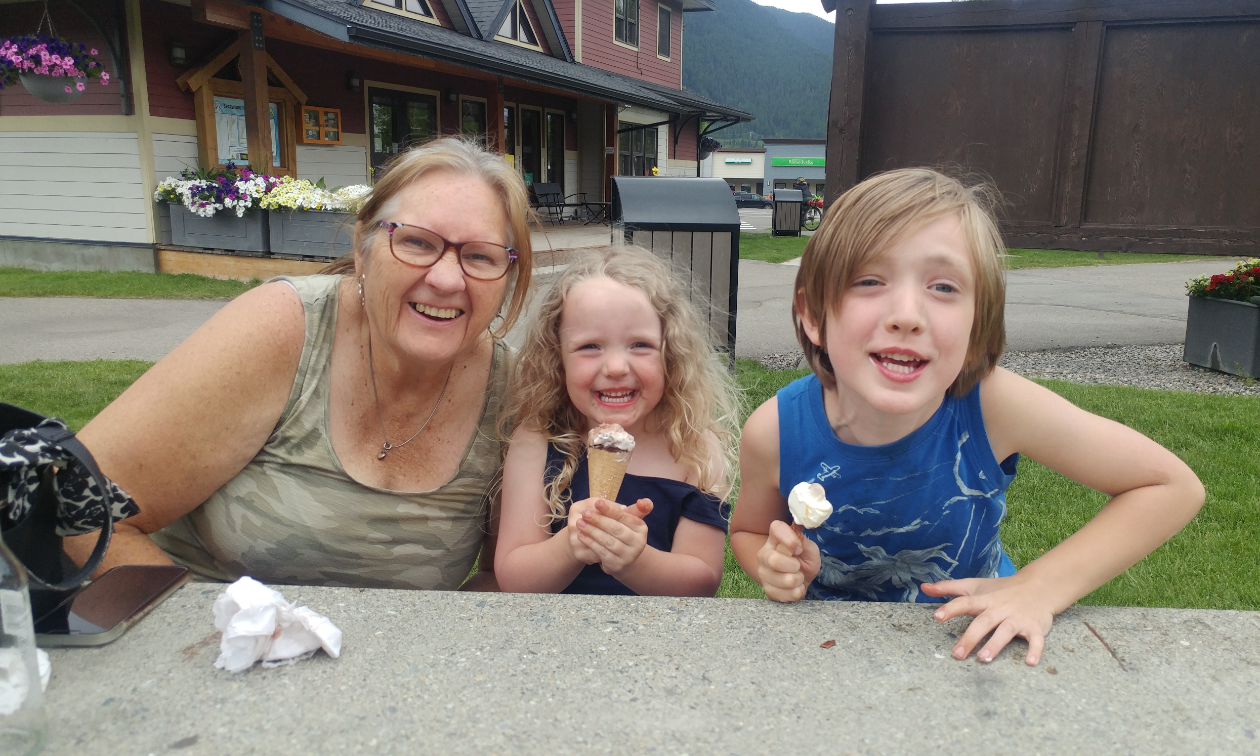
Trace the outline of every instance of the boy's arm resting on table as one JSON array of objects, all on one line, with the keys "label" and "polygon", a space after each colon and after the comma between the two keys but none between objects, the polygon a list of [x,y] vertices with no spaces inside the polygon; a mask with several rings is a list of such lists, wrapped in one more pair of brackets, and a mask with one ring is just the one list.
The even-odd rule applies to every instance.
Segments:
[{"label": "boy's arm resting on table", "polygon": [[553,536],[550,530],[549,509],[546,501],[543,482],[546,463],[547,442],[539,433],[518,428],[510,440],[503,471],[502,501],[494,565],[494,570],[500,589],[507,592],[554,593],[565,589],[588,563],[579,558],[590,554],[575,554],[571,541],[582,501],[571,506],[568,526]]},{"label": "boy's arm resting on table", "polygon": [[[264,445],[286,405],[303,346],[305,325],[302,303],[292,286],[278,282],[259,286],[234,299],[134,383],[77,434],[105,474],[134,499],[141,513],[117,523],[108,553],[96,575],[121,564],[170,564],[170,560],[148,536],[196,508],[247,464]],[[98,538],[97,532],[65,539],[65,550],[79,565],[86,562]]]},{"label": "boy's arm resting on table", "polygon": [[1016,451],[1075,481],[1113,497],[1094,518],[1074,534],[1011,577],[991,580],[969,579],[923,585],[924,592],[933,596],[959,596],[936,612],[941,621],[967,613],[976,617],[955,648],[955,656],[963,659],[990,630],[995,633],[979,654],[982,661],[994,658],[1012,637],[1021,636],[1030,642],[1026,663],[1036,665],[1054,616],[1102,584],[1129,568],[1183,528],[1200,509],[1206,493],[1196,475],[1176,455],[1134,430],[1081,409],[1039,385],[999,368],[982,383],[981,398],[986,430],[998,461]]},{"label": "boy's arm resting on table", "polygon": [[744,427],[740,448],[740,491],[731,524],[731,547],[742,568],[762,586],[769,598],[778,601],[799,601],[820,570],[820,557],[817,545],[807,539],[798,539],[786,521],[790,516],[786,502],[779,490],[779,439],[777,397],[772,397],[751,414]]}]

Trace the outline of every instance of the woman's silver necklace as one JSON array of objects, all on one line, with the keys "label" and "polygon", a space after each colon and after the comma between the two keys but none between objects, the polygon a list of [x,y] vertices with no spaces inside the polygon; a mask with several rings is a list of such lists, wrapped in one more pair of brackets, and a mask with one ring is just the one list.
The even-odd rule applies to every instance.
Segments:
[{"label": "woman's silver necklace", "polygon": [[381,410],[374,372],[374,363],[372,351],[372,342],[369,328],[368,338],[369,368],[376,409],[381,427],[383,442],[382,448],[377,457],[379,461],[385,460],[388,452],[394,449],[400,448],[411,442],[425,429],[436,413],[450,380],[454,365],[452,364],[438,398],[430,414],[426,420],[414,434],[405,441],[397,444],[391,444],[388,440]]}]

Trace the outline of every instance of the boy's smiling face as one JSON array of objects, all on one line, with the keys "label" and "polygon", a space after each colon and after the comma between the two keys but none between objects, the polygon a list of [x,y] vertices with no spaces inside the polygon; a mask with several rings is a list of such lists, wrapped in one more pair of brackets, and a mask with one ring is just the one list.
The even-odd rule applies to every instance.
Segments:
[{"label": "boy's smiling face", "polygon": [[900,239],[862,266],[847,286],[837,310],[827,314],[825,345],[816,324],[807,317],[801,318],[808,338],[827,351],[837,379],[840,416],[852,420],[871,419],[884,426],[908,423],[911,431],[931,417],[965,364],[975,311],[976,276],[971,253],[957,216],[949,214]]}]

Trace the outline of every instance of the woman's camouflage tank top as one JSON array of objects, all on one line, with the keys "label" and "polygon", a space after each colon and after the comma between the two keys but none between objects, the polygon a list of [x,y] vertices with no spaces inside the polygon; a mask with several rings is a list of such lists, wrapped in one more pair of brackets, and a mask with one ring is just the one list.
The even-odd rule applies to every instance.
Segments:
[{"label": "woman's camouflage tank top", "polygon": [[299,291],[307,323],[304,344],[289,401],[273,433],[254,460],[199,507],[152,536],[176,562],[186,565],[202,578],[229,582],[246,574],[266,583],[413,589],[457,589],[469,572],[482,545],[490,484],[501,465],[501,445],[494,428],[509,373],[507,346],[497,342],[480,422],[454,477],[440,488],[418,494],[368,487],[351,479],[334,453],[329,432],[329,375],[337,312],[339,275],[283,279]]}]

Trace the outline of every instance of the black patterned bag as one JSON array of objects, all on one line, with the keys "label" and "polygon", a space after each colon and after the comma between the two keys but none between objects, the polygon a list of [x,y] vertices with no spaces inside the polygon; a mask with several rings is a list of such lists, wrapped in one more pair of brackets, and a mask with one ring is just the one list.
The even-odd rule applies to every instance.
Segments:
[{"label": "black patterned bag", "polygon": [[[86,583],[105,557],[113,530],[113,522],[140,512],[133,500],[101,473],[90,453],[59,418],[47,418],[16,406],[0,403],[0,516],[0,526],[5,544],[26,567],[31,579],[32,605],[47,604]],[[62,537],[84,534],[99,530],[98,540],[88,562],[80,568],[67,557],[62,547]]]}]

